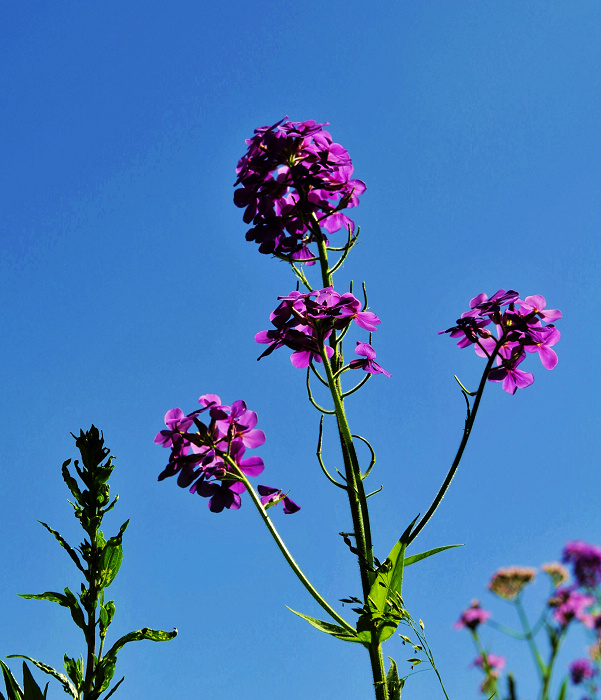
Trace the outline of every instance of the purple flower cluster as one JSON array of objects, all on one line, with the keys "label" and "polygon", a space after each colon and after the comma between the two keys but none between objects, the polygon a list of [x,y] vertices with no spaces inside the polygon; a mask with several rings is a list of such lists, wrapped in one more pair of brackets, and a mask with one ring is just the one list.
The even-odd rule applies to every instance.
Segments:
[{"label": "purple flower cluster", "polygon": [[574,577],[580,586],[587,588],[594,588],[601,584],[601,549],[597,546],[588,544],[582,541],[570,541],[564,547],[562,559],[564,563],[572,563]]},{"label": "purple flower cluster", "polygon": [[589,659],[578,659],[571,664],[569,668],[572,683],[576,685],[580,684],[584,681],[593,678],[596,674],[596,669]]},{"label": "purple flower cluster", "polygon": [[313,264],[314,255],[307,246],[316,241],[316,235],[321,235],[321,226],[330,234],[342,229],[354,231],[354,224],[342,210],[359,205],[358,196],[367,189],[363,181],[352,178],[353,166],[348,152],[339,144],[333,142],[330,133],[315,121],[295,122],[281,120],[276,124],[256,129],[254,137],[246,140],[248,151],[240,160],[237,167],[238,178],[234,186],[243,185],[234,192],[234,203],[245,210],[243,221],[254,226],[246,233],[246,240],[258,242],[260,253],[276,255]]},{"label": "purple flower cluster", "polygon": [[[246,449],[260,447],[265,441],[265,434],[255,427],[257,423],[257,414],[247,409],[245,401],[236,401],[230,406],[222,404],[220,397],[213,394],[206,394],[198,398],[202,408],[186,415],[180,408],[170,409],[165,416],[166,429],[160,430],[153,442],[171,450],[168,464],[158,477],[159,481],[177,475],[177,485],[209,499],[208,504],[211,512],[220,512],[224,509],[238,509],[241,505],[241,495],[247,488],[224,457],[229,457],[243,474],[250,477],[258,476],[264,469],[263,460],[257,456],[244,457]],[[284,512],[293,513],[300,508],[286,497],[284,501]],[[198,416],[208,409],[210,418],[208,425],[200,421]]]},{"label": "purple flower cluster", "polygon": [[468,628],[472,631],[476,631],[477,627],[484,623],[491,617],[491,613],[481,608],[478,600],[473,600],[469,608],[468,608],[462,613],[460,618],[453,626],[454,629]]},{"label": "purple flower cluster", "polygon": [[[517,291],[500,290],[489,299],[483,292],[470,301],[470,310],[462,314],[456,325],[438,333],[448,333],[453,337],[459,338],[457,345],[462,348],[474,345],[476,353],[483,357],[490,357],[496,352],[497,366],[488,373],[488,381],[501,382],[505,392],[514,394],[518,388],[525,388],[534,382],[533,374],[518,368],[526,357],[526,353],[538,353],[544,368],[551,370],[556,366],[558,359],[552,347],[560,340],[560,333],[551,322],[561,318],[561,311],[553,309],[546,309],[546,300],[540,295],[533,295],[521,300]],[[496,327],[496,338],[487,327],[492,322]]]},{"label": "purple flower cluster", "polygon": [[595,624],[595,618],[592,614],[588,612],[588,608],[595,603],[595,597],[581,593],[572,587],[558,588],[548,603],[551,608],[554,608],[553,617],[563,629],[574,619],[578,620],[584,624],[587,628],[593,628]]},{"label": "purple flower cluster", "polygon": [[[351,293],[339,294],[331,286],[323,289],[305,293],[293,290],[289,295],[277,297],[282,302],[270,315],[270,319],[275,329],[262,331],[256,334],[255,339],[257,343],[268,344],[268,348],[260,355],[259,359],[270,354],[279,347],[286,346],[294,351],[291,357],[292,364],[298,368],[307,368],[311,361],[322,362],[322,349],[330,359],[334,351],[332,347],[324,344],[334,330],[345,331],[353,320],[360,327],[371,332],[376,330],[380,320],[374,313],[363,309],[360,301]],[[370,373],[382,373],[391,376],[375,362],[375,352],[369,343],[359,343],[355,352],[366,359],[351,361],[350,366],[354,369],[362,369]]]}]

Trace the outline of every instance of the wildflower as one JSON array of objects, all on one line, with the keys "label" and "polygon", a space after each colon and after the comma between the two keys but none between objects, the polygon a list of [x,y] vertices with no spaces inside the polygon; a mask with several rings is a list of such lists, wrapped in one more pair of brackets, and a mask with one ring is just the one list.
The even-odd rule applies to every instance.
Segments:
[{"label": "wildflower", "polygon": [[484,623],[491,617],[491,613],[481,608],[478,600],[473,600],[469,608],[468,608],[461,614],[460,618],[452,627],[456,629],[460,629],[465,627],[473,631],[475,631],[479,625]]},{"label": "wildflower", "polygon": [[583,594],[571,588],[564,588],[562,589],[557,589],[554,595],[548,602],[549,607],[554,608],[553,617],[563,629],[574,619],[581,621],[586,627],[592,628],[594,624],[594,617],[585,611],[596,601],[594,597],[589,595]]},{"label": "wildflower", "polygon": [[[522,301],[517,291],[511,290],[506,292],[502,288],[489,299],[483,292],[470,301],[470,309],[462,314],[455,325],[438,333],[449,333],[451,337],[459,339],[457,345],[462,348],[474,345],[477,355],[489,358],[495,356],[497,366],[489,371],[487,379],[493,382],[502,382],[502,389],[514,395],[518,388],[524,388],[531,385],[534,381],[533,375],[518,368],[526,357],[526,353],[538,353],[542,363],[546,369],[553,369],[557,364],[557,354],[550,348],[559,341],[561,334],[552,324],[544,326],[541,321],[549,321],[561,318],[561,313],[557,310],[544,310],[546,303],[545,298],[537,294]],[[492,323],[496,324],[496,336],[486,327]]]},{"label": "wildflower", "polygon": [[494,593],[501,597],[509,600],[515,598],[520,592],[525,585],[532,581],[536,572],[536,568],[513,566],[499,569],[493,576],[488,588]]},{"label": "wildflower", "polygon": [[273,125],[255,129],[255,135],[246,141],[249,150],[238,162],[236,186],[241,185],[234,193],[234,204],[245,209],[243,220],[252,225],[246,235],[247,240],[259,243],[259,252],[276,255],[292,262],[297,260],[311,266],[316,260],[309,246],[320,238],[328,244],[327,234],[332,234],[342,229],[350,232],[354,231],[354,223],[342,210],[358,206],[359,196],[367,189],[363,181],[352,178],[353,168],[349,154],[340,144],[334,143],[330,134],[323,128],[327,123],[319,124],[314,121],[292,122],[283,119]]},{"label": "wildflower", "polygon": [[569,572],[563,565],[558,562],[554,562],[541,565],[542,570],[550,576],[555,587],[559,586],[567,581],[569,577]]},{"label": "wildflower", "polygon": [[578,585],[588,588],[593,588],[597,586],[601,583],[601,548],[586,543],[582,541],[571,541],[566,544],[563,551],[562,561],[565,563],[571,563],[573,567],[573,573]]},{"label": "wildflower", "polygon": [[596,674],[596,670],[589,659],[577,659],[570,665],[569,669],[571,681],[575,686],[591,678]]},{"label": "wildflower", "polygon": [[283,505],[284,514],[291,514],[300,510],[300,507],[286,495],[283,495],[281,490],[263,485],[258,485],[257,488],[261,497],[261,503],[267,508],[277,505],[281,501]]},{"label": "wildflower", "polygon": [[367,373],[377,374],[382,373],[390,378],[391,374],[382,368],[379,364],[375,362],[376,353],[370,344],[357,341],[357,345],[355,349],[355,353],[366,358],[362,360],[353,360],[349,363],[350,369],[364,369]]},{"label": "wildflower", "polygon": [[[506,662],[505,657],[493,654],[486,654],[486,658],[487,664],[491,670],[503,670]],[[484,668],[484,661],[482,655],[480,655],[474,660],[473,665],[477,667]]]}]

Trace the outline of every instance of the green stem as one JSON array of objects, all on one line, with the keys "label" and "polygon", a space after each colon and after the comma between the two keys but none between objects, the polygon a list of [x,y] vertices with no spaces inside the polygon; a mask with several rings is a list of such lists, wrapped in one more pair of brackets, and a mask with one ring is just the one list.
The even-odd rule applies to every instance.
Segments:
[{"label": "green stem", "polygon": [[252,485],[246,476],[240,469],[234,460],[228,454],[222,454],[223,458],[233,470],[236,475],[245,485],[260,515],[281,552],[291,568],[297,577],[310,594],[323,609],[334,619],[350,633],[355,634],[356,630],[334,610],[316,590],[300,568],[292,556],[272,522]]},{"label": "green stem", "polygon": [[408,545],[415,539],[431,518],[441,502],[448,489],[460,463],[464,451],[470,436],[484,390],[489,372],[501,346],[504,336],[497,344],[494,351],[489,358],[481,379],[472,409],[468,409],[468,415],[465,422],[464,430],[462,439],[454,460],[448,473],[440,489],[427,512],[410,535]]},{"label": "green stem", "polygon": [[540,679],[545,685],[545,679],[548,670],[543,661],[535,641],[534,636],[519,596],[515,599],[515,606],[524,632],[524,636],[527,641],[536,665],[537,671]]}]

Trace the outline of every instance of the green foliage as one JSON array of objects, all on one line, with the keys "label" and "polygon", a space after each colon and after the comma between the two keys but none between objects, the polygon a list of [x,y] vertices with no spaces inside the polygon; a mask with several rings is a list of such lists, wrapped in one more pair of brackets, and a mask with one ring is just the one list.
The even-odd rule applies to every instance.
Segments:
[{"label": "green foliage", "polygon": [[390,700],[401,700],[401,692],[404,686],[405,680],[399,678],[397,664],[391,657],[388,657],[391,663],[391,664],[386,677],[386,684]]},{"label": "green foliage", "polygon": [[[78,597],[68,587],[61,593],[51,591],[38,594],[20,594],[23,598],[50,601],[68,609],[74,622],[83,632],[86,644],[86,653],[76,659],[64,655],[64,667],[67,675],[29,656],[15,655],[8,658],[24,658],[42,671],[59,681],[66,693],[76,700],[96,700],[107,690],[103,700],[107,700],[121,684],[123,678],[109,690],[115,672],[118,651],[127,643],[140,640],[167,641],[177,636],[177,630],[170,632],[145,628],[124,635],[103,655],[104,640],[115,615],[115,601],[104,602],[104,589],[111,585],[119,570],[123,559],[122,538],[130,520],[124,522],[117,534],[106,540],[100,527],[105,514],[115,506],[118,496],[110,502],[108,481],[115,466],[100,432],[93,425],[90,430],[75,438],[81,457],[81,465],[77,459],[73,465],[77,476],[86,488],[81,488],[77,478],[69,471],[70,459],[62,464],[62,476],[75,501],[70,502],[86,536],[77,549],[68,544],[60,534],[45,523],[41,522],[65,550],[85,579]],[[0,700],[44,700],[45,696],[36,684],[26,664],[23,664],[24,690],[21,689],[7,666],[1,662],[8,699],[0,693]]]},{"label": "green foliage", "polygon": [[352,633],[339,625],[323,621],[317,619],[303,614],[289,608],[288,609],[292,612],[307,621],[311,625],[317,629],[325,633],[333,636],[344,641],[362,643],[362,641],[359,636]]}]

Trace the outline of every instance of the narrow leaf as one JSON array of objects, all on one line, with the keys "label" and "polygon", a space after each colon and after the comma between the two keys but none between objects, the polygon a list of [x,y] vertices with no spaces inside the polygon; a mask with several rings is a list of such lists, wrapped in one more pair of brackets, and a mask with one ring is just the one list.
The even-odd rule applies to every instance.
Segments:
[{"label": "narrow leaf", "polygon": [[406,567],[419,561],[443,551],[453,548],[464,546],[464,544],[456,544],[452,545],[444,546],[432,549],[422,553],[410,556],[405,559],[404,566]]},{"label": "narrow leaf", "polygon": [[390,700],[401,700],[401,689],[402,687],[399,679],[397,665],[395,661],[390,657],[389,657],[391,664],[386,677],[386,683]]},{"label": "narrow leaf", "polygon": [[126,644],[133,641],[149,640],[158,642],[171,640],[177,636],[177,628],[172,632],[168,632],[160,630],[155,630],[148,628],[143,628],[142,630],[134,631],[127,634],[120,638],[111,648],[104,657],[112,657],[116,658],[117,652]]},{"label": "narrow leaf", "polygon": [[23,700],[23,692],[17,682],[9,668],[1,659],[0,662],[8,695],[8,700]]},{"label": "narrow leaf", "polygon": [[124,681],[125,677],[122,677],[117,683],[104,698],[104,700],[108,700],[118,688],[123,681]]},{"label": "narrow leaf", "polygon": [[345,641],[352,642],[361,643],[361,639],[353,632],[333,623],[325,622],[298,612],[292,609],[287,606],[289,610],[305,620],[311,625],[317,629],[325,633]]},{"label": "narrow leaf", "polygon": [[22,655],[11,655],[6,658],[21,658],[30,662],[44,672],[58,680],[63,686],[64,690],[76,700],[77,700],[77,692],[69,679],[63,674],[57,671],[53,668],[34,659],[28,656]]},{"label": "narrow leaf", "polygon": [[567,695],[568,682],[568,678],[565,678],[560,688],[560,691],[557,700],[565,700],[565,699]]},{"label": "narrow leaf", "polygon": [[33,677],[25,661],[23,663],[23,689],[26,700],[45,700],[48,684],[43,694]]},{"label": "narrow leaf", "polygon": [[123,559],[122,544],[112,545],[107,543],[103,551],[102,570],[102,584],[105,588],[111,585],[119,570]]},{"label": "narrow leaf", "polygon": [[41,521],[37,521],[44,527],[54,536],[61,545],[65,549],[80,571],[84,572],[85,571],[82,565],[76,552],[64,539],[57,531],[53,529],[45,523]]},{"label": "narrow leaf", "polygon": [[404,554],[412,528],[419,516],[417,516],[408,527],[394,547],[376,575],[376,578],[370,590],[369,597],[375,604],[377,610],[381,612],[385,612],[387,605],[387,600],[393,592],[402,595],[402,587],[404,563]]}]

